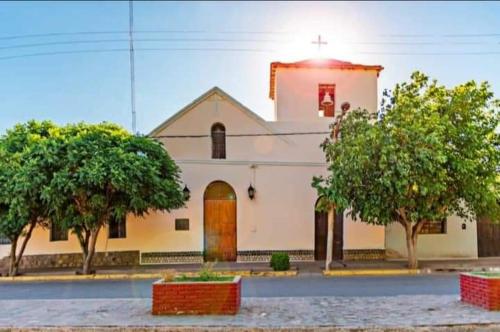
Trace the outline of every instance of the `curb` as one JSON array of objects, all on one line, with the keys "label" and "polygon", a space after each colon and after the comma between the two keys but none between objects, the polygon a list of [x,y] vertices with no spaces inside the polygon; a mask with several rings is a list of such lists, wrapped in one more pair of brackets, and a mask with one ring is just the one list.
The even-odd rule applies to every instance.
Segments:
[{"label": "curb", "polygon": [[372,276],[395,275],[416,275],[425,273],[425,271],[418,269],[381,269],[383,270],[377,269],[378,270],[372,269],[355,269],[351,270],[323,270],[323,276],[331,277],[352,276]]},{"label": "curb", "polygon": [[[162,277],[162,273],[135,273],[133,274],[106,274],[84,275],[48,275],[28,276],[6,277],[0,277],[0,283],[25,282],[40,282],[63,281],[76,281],[99,280],[133,280],[158,279]],[[297,276],[298,272],[297,270],[285,271],[262,271],[242,270],[240,271],[216,271],[214,272],[229,276],[256,277],[290,277]],[[198,272],[178,272],[179,275],[184,275],[189,277],[198,275]]]},{"label": "curb", "polygon": [[138,279],[136,280],[145,279],[152,279],[161,277],[161,273],[143,273],[139,274],[106,274],[84,275],[54,275],[32,276],[0,277],[0,283],[5,282],[22,282],[45,281],[74,281],[97,280],[121,280]]}]

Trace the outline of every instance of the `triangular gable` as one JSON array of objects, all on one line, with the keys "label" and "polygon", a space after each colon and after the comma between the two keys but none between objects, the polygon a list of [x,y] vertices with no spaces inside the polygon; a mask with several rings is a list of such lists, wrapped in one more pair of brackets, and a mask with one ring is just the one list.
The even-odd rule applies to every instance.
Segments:
[{"label": "triangular gable", "polygon": [[[224,91],[218,87],[213,87],[169,118],[150,132],[148,136],[154,136],[158,135],[170,125],[193,109],[207,99],[214,95],[218,95],[222,97],[234,105],[246,115],[252,119],[265,129],[271,134],[276,133],[272,127],[267,124],[265,120],[253,112],[234,98]],[[281,139],[287,141],[285,138],[280,136]]]}]

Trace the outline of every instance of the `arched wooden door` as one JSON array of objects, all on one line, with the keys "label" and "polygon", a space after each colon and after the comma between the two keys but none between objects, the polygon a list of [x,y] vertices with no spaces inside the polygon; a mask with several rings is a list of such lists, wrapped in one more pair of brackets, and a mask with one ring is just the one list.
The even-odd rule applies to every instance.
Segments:
[{"label": "arched wooden door", "polygon": [[326,260],[327,240],[327,228],[328,212],[321,212],[315,211],[315,250],[314,252],[315,260]]},{"label": "arched wooden door", "polygon": [[[314,252],[315,260],[326,260],[327,246],[327,238],[328,216],[328,212],[321,212],[315,211],[315,250]],[[335,215],[333,234],[333,239],[332,256],[333,260],[343,260],[343,213],[339,213]]]},{"label": "arched wooden door", "polygon": [[206,261],[236,261],[237,253],[236,240],[236,196],[232,187],[228,184],[222,181],[214,181],[206,188],[204,196],[204,253]]}]

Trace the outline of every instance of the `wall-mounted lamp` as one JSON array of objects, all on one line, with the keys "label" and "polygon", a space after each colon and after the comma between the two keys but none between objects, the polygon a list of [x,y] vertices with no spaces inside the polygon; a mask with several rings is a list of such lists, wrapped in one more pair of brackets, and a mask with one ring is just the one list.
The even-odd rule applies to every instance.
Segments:
[{"label": "wall-mounted lamp", "polygon": [[466,223],[463,223],[462,226],[462,230],[466,230]]},{"label": "wall-mounted lamp", "polygon": [[255,196],[256,191],[254,187],[250,184],[250,186],[248,188],[248,195],[251,200],[253,200]]},{"label": "wall-mounted lamp", "polygon": [[184,199],[187,201],[190,199],[190,191],[188,187],[187,186],[186,184],[183,190]]}]

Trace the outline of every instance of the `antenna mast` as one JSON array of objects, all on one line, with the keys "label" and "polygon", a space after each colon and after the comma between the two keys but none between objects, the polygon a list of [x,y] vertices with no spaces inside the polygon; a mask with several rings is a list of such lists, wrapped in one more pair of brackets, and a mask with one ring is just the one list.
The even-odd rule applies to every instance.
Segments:
[{"label": "antenna mast", "polygon": [[129,42],[130,66],[131,100],[132,122],[132,130],[133,134],[137,133],[136,115],[135,98],[135,74],[134,55],[133,32],[133,1],[129,0]]}]

